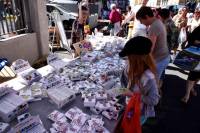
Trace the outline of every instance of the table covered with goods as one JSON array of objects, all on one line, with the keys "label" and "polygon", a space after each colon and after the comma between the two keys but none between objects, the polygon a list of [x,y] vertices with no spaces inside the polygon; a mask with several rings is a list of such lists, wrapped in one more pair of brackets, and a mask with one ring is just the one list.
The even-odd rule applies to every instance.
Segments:
[{"label": "table covered with goods", "polygon": [[123,47],[126,41],[123,38],[106,36],[91,36],[87,38],[92,43],[92,51],[82,52],[80,57],[71,60],[63,58],[59,58],[56,54],[52,53],[47,58],[48,65],[38,69],[32,68],[27,61],[20,59],[14,62],[11,67],[17,74],[17,78],[0,84],[0,132],[21,133],[44,133],[46,132],[55,133],[108,133],[113,131],[117,122],[119,116],[124,107],[119,101],[118,96],[122,94],[126,90],[121,87],[120,78],[113,75],[106,78],[101,77],[108,71],[121,70],[126,65],[124,60],[119,58],[118,53]]}]

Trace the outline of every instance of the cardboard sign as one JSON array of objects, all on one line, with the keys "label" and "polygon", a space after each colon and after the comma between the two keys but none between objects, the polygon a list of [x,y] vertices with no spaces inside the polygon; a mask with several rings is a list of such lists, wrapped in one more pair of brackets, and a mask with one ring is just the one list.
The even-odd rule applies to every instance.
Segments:
[{"label": "cardboard sign", "polygon": [[92,47],[91,43],[84,40],[83,41],[73,44],[74,47],[76,51],[79,56],[82,54],[80,53],[85,53],[91,51],[92,51]]},{"label": "cardboard sign", "polygon": [[20,59],[16,60],[16,61],[12,63],[11,67],[12,71],[13,69],[17,74],[30,68],[31,68],[31,67],[28,61],[26,61],[22,59]]}]

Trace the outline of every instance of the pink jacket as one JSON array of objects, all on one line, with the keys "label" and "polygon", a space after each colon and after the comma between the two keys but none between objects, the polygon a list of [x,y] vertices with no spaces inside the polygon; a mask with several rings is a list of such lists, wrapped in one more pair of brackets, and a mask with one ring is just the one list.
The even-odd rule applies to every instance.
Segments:
[{"label": "pink jacket", "polygon": [[116,10],[112,10],[109,16],[109,18],[112,24],[113,22],[113,24],[120,21],[121,22],[122,21],[122,17],[120,13]]}]

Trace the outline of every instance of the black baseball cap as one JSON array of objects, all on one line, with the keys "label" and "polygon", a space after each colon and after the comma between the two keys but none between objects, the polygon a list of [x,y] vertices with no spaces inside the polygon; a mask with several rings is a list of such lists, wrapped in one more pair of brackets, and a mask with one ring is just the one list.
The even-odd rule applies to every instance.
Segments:
[{"label": "black baseball cap", "polygon": [[132,38],[127,42],[122,50],[119,54],[120,57],[124,57],[130,55],[148,55],[151,51],[152,44],[151,40],[146,37],[141,36],[137,36],[137,37]]}]

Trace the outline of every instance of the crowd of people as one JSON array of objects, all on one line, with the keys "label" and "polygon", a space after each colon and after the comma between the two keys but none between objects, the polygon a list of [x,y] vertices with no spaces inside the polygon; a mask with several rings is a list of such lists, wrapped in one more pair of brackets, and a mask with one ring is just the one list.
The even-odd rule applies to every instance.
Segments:
[{"label": "crowd of people", "polygon": [[[134,28],[133,37],[126,43],[124,49],[118,54],[122,57],[127,61],[127,65],[123,71],[119,71],[115,72],[111,71],[108,72],[103,76],[113,74],[117,75],[121,77],[121,83],[124,87],[129,89],[129,92],[123,94],[132,98],[135,92],[139,92],[141,95],[141,123],[143,124],[148,117],[155,116],[154,106],[158,104],[159,100],[162,95],[162,91],[161,91],[163,79],[165,78],[165,70],[169,64],[172,60],[170,54],[177,54],[177,51],[187,47],[194,46],[200,47],[200,8],[196,8],[194,12],[189,12],[187,7],[180,8],[177,14],[173,17],[169,9],[163,8],[152,9],[151,7],[146,6],[148,1],[149,0],[143,0],[143,2],[132,10],[130,5],[128,7],[127,13],[124,17],[120,11],[115,4],[111,4],[111,11],[109,17],[111,29],[111,35],[119,35],[120,30],[124,30],[124,25],[128,25],[130,21],[134,21]],[[194,89],[194,85],[199,81],[200,77],[200,72],[190,71],[188,77],[185,96],[181,99],[183,103],[187,103],[191,94],[195,96],[198,95]],[[82,35],[77,36],[77,33],[83,33],[84,31],[83,26],[82,26],[84,22],[78,19],[80,23],[77,25],[77,21],[75,21],[73,36],[71,36],[76,38]],[[81,7],[82,11],[83,21],[84,19],[84,14],[87,14],[87,8]]]}]

